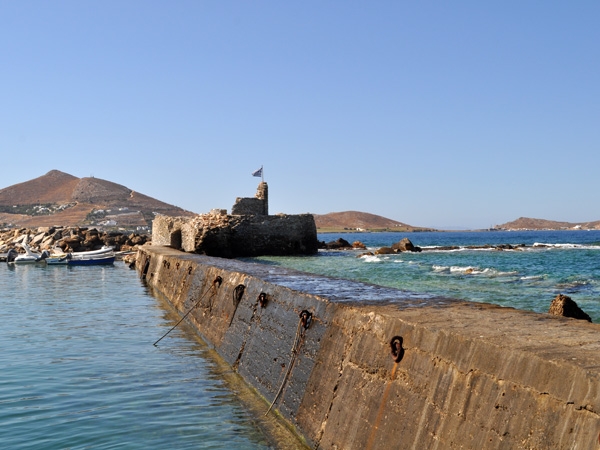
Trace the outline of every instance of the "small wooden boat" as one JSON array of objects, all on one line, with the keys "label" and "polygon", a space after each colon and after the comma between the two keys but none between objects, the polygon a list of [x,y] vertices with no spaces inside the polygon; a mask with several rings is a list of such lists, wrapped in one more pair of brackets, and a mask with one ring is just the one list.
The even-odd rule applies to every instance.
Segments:
[{"label": "small wooden boat", "polygon": [[55,255],[46,259],[46,263],[50,265],[100,265],[113,264],[115,259],[115,254],[111,247],[107,247],[105,246],[98,250]]},{"label": "small wooden boat", "polygon": [[106,265],[113,264],[115,260],[115,256],[112,252],[111,254],[101,255],[94,257],[85,258],[79,259],[67,259],[67,265]]}]

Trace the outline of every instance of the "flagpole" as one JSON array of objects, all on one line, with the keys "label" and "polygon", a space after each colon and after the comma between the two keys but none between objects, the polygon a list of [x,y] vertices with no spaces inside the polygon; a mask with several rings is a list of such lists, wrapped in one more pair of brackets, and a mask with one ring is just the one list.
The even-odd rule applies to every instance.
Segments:
[{"label": "flagpole", "polygon": [[261,181],[264,182],[264,172],[262,164],[261,167]]}]

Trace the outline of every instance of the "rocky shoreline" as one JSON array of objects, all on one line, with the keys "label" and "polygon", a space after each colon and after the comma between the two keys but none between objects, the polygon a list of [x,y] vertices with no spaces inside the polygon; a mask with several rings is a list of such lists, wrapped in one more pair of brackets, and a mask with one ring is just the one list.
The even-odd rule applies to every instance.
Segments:
[{"label": "rocky shoreline", "polygon": [[105,246],[111,246],[115,252],[125,252],[136,251],[139,246],[149,243],[151,240],[150,236],[135,233],[127,234],[116,232],[106,232],[93,228],[71,227],[41,227],[37,228],[0,229],[0,254],[6,254],[11,248],[23,253],[22,244],[27,244],[31,250],[39,252],[46,250],[60,249],[61,252],[77,252],[97,250]]},{"label": "rocky shoreline", "polygon": [[[483,245],[455,246],[420,247],[413,244],[408,238],[405,238],[389,247],[381,247],[374,252],[363,253],[357,256],[391,254],[405,252],[440,251],[448,251],[464,249],[471,250],[483,250],[502,251],[506,250],[521,251],[527,248],[537,248],[550,247],[545,244],[525,245],[527,244],[501,244],[495,245],[487,244]],[[356,241],[351,244],[342,238],[337,239],[339,240],[327,242],[319,241],[319,249],[334,250],[355,250],[366,249],[366,247],[361,241]]]}]

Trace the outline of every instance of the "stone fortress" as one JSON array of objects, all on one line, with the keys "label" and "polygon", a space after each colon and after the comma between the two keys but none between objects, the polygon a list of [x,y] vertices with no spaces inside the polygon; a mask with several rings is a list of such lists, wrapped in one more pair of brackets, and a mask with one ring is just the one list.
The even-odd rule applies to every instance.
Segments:
[{"label": "stone fortress", "polygon": [[310,254],[316,253],[318,248],[317,232],[314,217],[310,214],[290,215],[284,214],[268,215],[268,185],[264,181],[259,184],[255,197],[245,198],[237,198],[229,215],[225,209],[213,209],[210,213],[198,215],[194,217],[173,217],[162,215],[156,217],[153,222],[152,241],[154,245],[161,245],[188,252],[229,258],[244,256]]}]

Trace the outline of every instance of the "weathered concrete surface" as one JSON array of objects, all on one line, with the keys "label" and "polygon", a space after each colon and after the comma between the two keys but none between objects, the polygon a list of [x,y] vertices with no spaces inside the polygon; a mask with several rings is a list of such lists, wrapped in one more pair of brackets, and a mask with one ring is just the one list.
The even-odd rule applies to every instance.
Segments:
[{"label": "weathered concrete surface", "polygon": [[312,214],[288,215],[232,215],[211,213],[196,216],[192,218],[161,216],[157,216],[153,222],[152,238],[155,245],[165,245],[188,252],[224,257],[272,255],[312,254],[317,252],[318,244],[316,228]]},{"label": "weathered concrete surface", "polygon": [[[190,319],[202,335],[258,392],[271,402],[280,387],[298,327],[298,315],[303,309],[314,313],[313,325],[307,329],[297,358],[276,407],[315,449],[466,448],[599,449],[600,417],[600,325],[500,307],[410,294],[399,290],[307,274],[271,266],[182,253],[169,248],[149,246],[140,249],[137,265],[149,284],[167,297],[183,313],[199,302]],[[395,335],[403,338],[403,356],[397,364],[390,355],[390,341]],[[259,305],[258,296],[263,291],[269,300],[264,308]],[[239,284],[246,286],[239,302],[234,294]],[[220,275],[222,284],[213,283]]]}]

